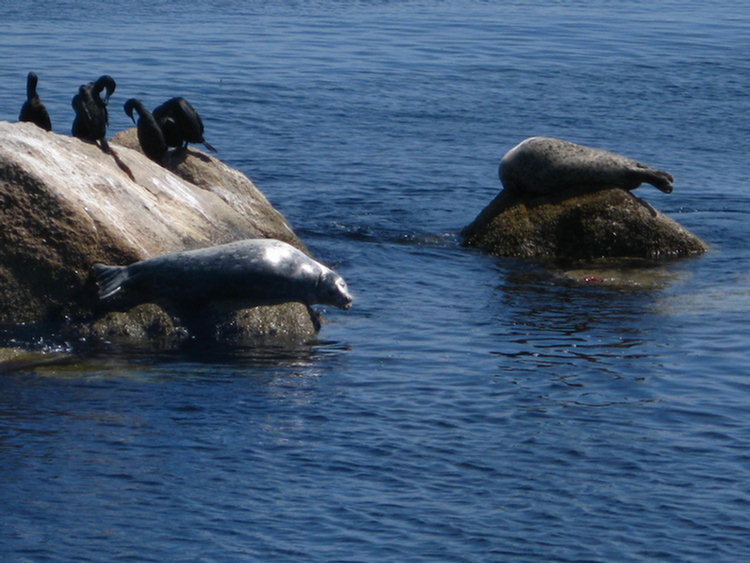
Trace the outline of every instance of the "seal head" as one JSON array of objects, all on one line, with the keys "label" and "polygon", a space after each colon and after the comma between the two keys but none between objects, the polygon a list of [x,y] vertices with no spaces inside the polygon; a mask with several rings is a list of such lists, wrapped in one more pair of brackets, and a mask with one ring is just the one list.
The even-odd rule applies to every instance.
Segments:
[{"label": "seal head", "polygon": [[316,289],[316,299],[317,303],[335,306],[342,309],[346,310],[350,308],[353,300],[346,283],[342,277],[331,270],[321,273]]}]

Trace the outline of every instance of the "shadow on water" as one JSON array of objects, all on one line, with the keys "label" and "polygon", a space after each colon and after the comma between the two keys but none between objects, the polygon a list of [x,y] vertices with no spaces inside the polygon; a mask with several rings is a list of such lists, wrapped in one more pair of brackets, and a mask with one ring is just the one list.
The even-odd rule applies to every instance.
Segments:
[{"label": "shadow on water", "polygon": [[0,347],[0,374],[27,370],[50,369],[62,369],[64,373],[81,374],[102,369],[106,370],[129,366],[154,366],[181,365],[188,371],[209,365],[229,367],[233,369],[274,369],[293,370],[313,366],[317,363],[347,352],[348,347],[340,342],[319,340],[307,341],[261,341],[251,344],[228,344],[191,339],[178,345],[162,346],[157,343],[107,342],[93,344],[85,342],[69,343],[50,332],[43,338],[27,327],[2,330],[3,337]]}]

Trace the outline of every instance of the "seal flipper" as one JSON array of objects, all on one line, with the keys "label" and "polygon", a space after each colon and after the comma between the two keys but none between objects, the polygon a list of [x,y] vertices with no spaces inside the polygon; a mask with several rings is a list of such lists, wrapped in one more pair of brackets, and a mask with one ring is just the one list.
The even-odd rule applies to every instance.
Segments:
[{"label": "seal flipper", "polygon": [[99,289],[98,294],[101,300],[107,299],[121,290],[123,285],[129,278],[129,274],[126,266],[109,266],[98,263],[93,265],[92,272]]},{"label": "seal flipper", "polygon": [[653,174],[649,182],[662,192],[667,193],[672,193],[673,189],[673,185],[674,179],[672,175],[664,171],[656,170]]},{"label": "seal flipper", "polygon": [[320,332],[321,328],[321,324],[320,317],[316,311],[312,309],[310,305],[305,303],[307,309],[310,316],[311,321],[312,321],[315,332]]},{"label": "seal flipper", "polygon": [[670,173],[647,166],[640,163],[636,163],[641,181],[652,185],[664,193],[672,193],[674,178]]}]

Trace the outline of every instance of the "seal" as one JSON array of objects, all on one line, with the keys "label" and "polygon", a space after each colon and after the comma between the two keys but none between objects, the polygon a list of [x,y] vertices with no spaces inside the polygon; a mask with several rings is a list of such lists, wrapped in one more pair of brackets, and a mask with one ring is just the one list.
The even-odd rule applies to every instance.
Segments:
[{"label": "seal", "polygon": [[538,194],[550,194],[575,187],[588,189],[619,188],[630,191],[636,188],[645,182],[654,186],[665,193],[672,193],[674,179],[671,174],[645,165],[627,157],[601,149],[584,146],[560,139],[548,137],[532,137],[525,140],[506,153],[502,159],[499,168],[499,176],[504,188],[518,192],[528,192]]},{"label": "seal", "polygon": [[287,243],[273,239],[248,239],[227,244],[195,250],[172,253],[134,263],[127,266],[109,266],[95,263],[92,272],[98,286],[100,300],[108,299],[122,291],[141,302],[165,299],[192,306],[215,301],[241,301],[243,307],[299,302],[309,307],[314,304],[331,305],[344,309],[351,307],[352,297],[343,278],[332,270]]}]

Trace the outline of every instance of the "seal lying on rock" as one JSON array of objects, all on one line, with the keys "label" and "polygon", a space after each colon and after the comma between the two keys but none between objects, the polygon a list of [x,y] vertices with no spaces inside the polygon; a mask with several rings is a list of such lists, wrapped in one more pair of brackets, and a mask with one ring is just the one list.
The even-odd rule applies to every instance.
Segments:
[{"label": "seal lying on rock", "polygon": [[575,187],[595,189],[600,188],[621,188],[629,191],[638,187],[644,182],[649,183],[665,193],[672,193],[674,177],[668,173],[645,165],[621,155],[600,149],[588,147],[551,137],[532,137],[525,140],[506,153],[499,166],[499,177],[504,187],[517,192],[529,192],[539,194],[549,194]]},{"label": "seal lying on rock", "polygon": [[342,277],[287,243],[273,239],[248,239],[218,246],[163,255],[126,266],[110,266],[95,264],[92,270],[99,288],[99,299],[108,299],[124,289],[129,296],[134,294],[143,302],[158,299],[166,299],[189,304],[202,304],[212,301],[239,300],[244,306],[271,305],[297,301],[306,305],[325,304],[347,309],[351,306],[352,298]]}]

